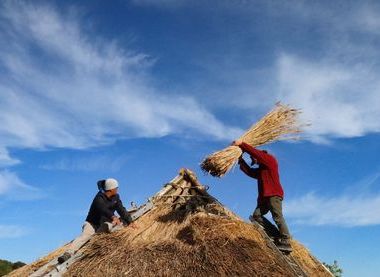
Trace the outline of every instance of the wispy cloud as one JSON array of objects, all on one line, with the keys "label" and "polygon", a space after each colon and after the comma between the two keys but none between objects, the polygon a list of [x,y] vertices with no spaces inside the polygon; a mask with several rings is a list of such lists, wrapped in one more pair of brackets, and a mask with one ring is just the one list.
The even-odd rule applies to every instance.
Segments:
[{"label": "wispy cloud", "polygon": [[[373,2],[366,2],[348,3],[344,2],[327,4],[315,3],[310,5],[296,0],[297,3],[276,4],[270,9],[265,10],[270,16],[282,20],[286,18],[298,24],[300,34],[306,39],[315,40],[319,47],[312,48],[313,53],[304,48],[300,39],[301,45],[293,45],[277,49],[277,54],[272,67],[266,69],[268,78],[252,71],[252,76],[260,77],[267,81],[261,83],[259,87],[250,79],[242,80],[240,85],[244,101],[240,101],[241,106],[254,108],[256,104],[250,104],[258,101],[268,106],[272,103],[279,100],[299,108],[303,109],[302,119],[313,124],[307,129],[308,137],[315,143],[327,143],[336,138],[346,138],[363,136],[367,134],[380,132],[380,123],[377,119],[380,115],[380,82],[378,78],[380,71],[379,63],[380,55],[377,49],[377,42],[380,37],[380,33],[377,27],[380,23],[380,5]],[[317,30],[315,37],[307,33],[308,27]],[[290,13],[285,9],[277,9],[278,5],[292,7]],[[248,87],[253,87],[256,93],[246,93]],[[240,71],[248,70],[245,68]]]},{"label": "wispy cloud", "polygon": [[0,225],[0,239],[5,239],[22,237],[28,233],[28,230],[21,226],[13,225]]},{"label": "wispy cloud", "polygon": [[[240,133],[239,129],[227,127],[195,99],[184,94],[170,95],[155,88],[148,70],[154,62],[154,58],[142,53],[122,47],[115,41],[106,40],[87,29],[74,9],[65,13],[50,5],[20,1],[2,1],[0,7],[0,167],[8,167],[21,162],[10,155],[9,149],[14,148],[44,149],[55,148],[65,148],[80,149],[112,143],[118,139],[141,137],[159,137],[171,134],[182,134],[205,137],[212,139],[231,139]],[[34,187],[26,184],[12,171],[0,171],[0,196],[9,200],[36,199],[42,197],[42,192]],[[63,160],[43,167],[47,169],[90,171],[99,169],[107,162],[107,170],[117,170],[124,161],[104,158],[99,160]]]},{"label": "wispy cloud", "polygon": [[334,197],[324,197],[311,193],[295,200],[286,203],[285,214],[297,223],[311,225],[332,225],[344,227],[348,227],[374,225],[380,225],[380,216],[377,212],[380,208],[380,194],[357,196],[350,196],[346,195]]},{"label": "wispy cloud", "polygon": [[364,179],[357,184],[348,187],[347,190],[336,196],[322,196],[312,192],[300,197],[286,201],[284,209],[287,217],[291,219],[296,223],[300,224],[315,225],[331,225],[343,227],[349,227],[375,225],[380,225],[380,214],[376,212],[380,209],[380,193],[376,190],[372,189],[380,184],[380,174],[377,173]]},{"label": "wispy cloud", "polygon": [[[363,136],[369,133],[380,132],[380,124],[377,119],[380,115],[380,86],[380,82],[377,77],[380,73],[378,62],[380,56],[376,48],[376,42],[379,38],[380,33],[378,28],[380,15],[380,6],[373,2],[365,2],[349,3],[343,2],[325,5],[314,3],[313,8],[308,5],[300,4],[294,12],[293,16],[323,31],[319,50],[313,55],[306,56],[295,49],[294,52],[284,51],[279,55],[274,67],[275,82],[272,88],[276,98],[303,109],[303,118],[313,124],[308,131],[311,139],[316,142],[327,142],[332,138],[338,137],[342,138]],[[347,8],[341,10],[342,6]]]},{"label": "wispy cloud", "polygon": [[33,186],[28,185],[23,182],[16,174],[6,170],[2,170],[4,171],[0,171],[0,197],[10,200],[30,200],[39,199],[44,196],[44,193],[39,189]]},{"label": "wispy cloud", "polygon": [[16,159],[11,157],[9,154],[7,149],[5,148],[1,148],[0,146],[0,168],[5,166],[9,166],[14,165],[20,163],[20,161]]},{"label": "wispy cloud", "polygon": [[371,132],[380,132],[380,123],[377,119],[380,115],[380,106],[376,103],[380,103],[380,83],[377,79],[377,73],[366,66],[355,65],[349,66],[333,61],[312,62],[301,58],[288,55],[282,55],[278,62],[278,70],[277,74],[278,80],[277,94],[279,99],[303,109],[303,119],[312,123],[312,125],[308,132],[315,141],[322,141],[330,137],[355,137],[364,135]]},{"label": "wispy cloud", "polygon": [[369,7],[363,8],[360,12],[358,19],[358,23],[369,31],[370,31],[376,34],[380,34],[380,19],[379,17],[380,9],[375,10]]},{"label": "wispy cloud", "polygon": [[169,96],[153,87],[147,69],[153,60],[147,55],[120,47],[116,42],[105,41],[100,37],[94,36],[82,29],[79,18],[69,14],[62,14],[52,7],[22,2],[2,2],[1,7],[0,18],[2,22],[0,32],[0,65],[3,77],[0,78],[0,134],[2,147],[28,147],[32,148],[55,147],[83,148],[113,142],[116,138],[139,137],[157,137],[175,133],[177,134],[189,132],[217,139],[229,139],[235,136],[240,130],[226,126],[217,119],[192,97],[183,95]]},{"label": "wispy cloud", "polygon": [[177,8],[188,5],[192,2],[184,0],[156,0],[158,1],[152,0],[132,0],[131,3],[142,6],[154,6],[168,8]]},{"label": "wispy cloud", "polygon": [[108,172],[114,172],[119,170],[127,161],[127,157],[123,156],[109,157],[111,156],[102,155],[104,156],[94,156],[79,158],[64,158],[55,162],[41,165],[40,168],[48,170],[76,171],[94,171],[105,170]]},{"label": "wispy cloud", "polygon": [[[263,112],[279,100],[303,109],[302,119],[313,124],[307,129],[308,137],[315,143],[326,143],[337,137],[341,138],[356,137],[380,131],[380,124],[377,119],[380,114],[380,82],[378,78],[380,71],[379,63],[380,55],[377,48],[380,32],[380,5],[372,1],[349,2],[345,1],[321,2],[288,1],[284,2],[258,1],[220,1],[215,5],[209,1],[203,1],[201,5],[187,2],[187,6],[200,12],[206,10],[219,15],[244,18],[246,34],[258,35],[261,21],[270,23],[270,26],[263,26],[264,30],[269,30],[268,36],[259,38],[269,44],[273,42],[274,48],[267,51],[260,50],[268,59],[272,59],[272,64],[267,63],[259,68],[253,63],[243,63],[254,54],[242,50],[248,45],[256,46],[256,42],[228,36],[233,40],[232,47],[225,49],[222,59],[213,58],[213,60],[199,59],[204,63],[202,68],[217,80],[221,80],[224,87],[208,88],[212,93],[212,105],[226,106],[244,110],[246,114],[253,115],[259,111]],[[184,9],[185,3],[165,0],[160,1],[136,0],[135,4],[168,8]],[[294,30],[288,38],[282,34]],[[272,30],[277,38],[272,41]],[[315,46],[311,45],[309,41],[315,41]],[[234,97],[231,97],[230,91],[234,91]],[[256,15],[261,16],[259,21]]]}]

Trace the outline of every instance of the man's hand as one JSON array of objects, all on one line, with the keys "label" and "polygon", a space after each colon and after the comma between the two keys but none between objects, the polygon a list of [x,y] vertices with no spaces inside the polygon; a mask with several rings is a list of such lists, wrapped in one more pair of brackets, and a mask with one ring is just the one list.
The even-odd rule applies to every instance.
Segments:
[{"label": "man's hand", "polygon": [[133,222],[128,225],[128,226],[134,229],[137,229],[139,227]]},{"label": "man's hand", "polygon": [[119,225],[123,224],[122,223],[119,218],[120,217],[114,216],[112,218],[112,225],[114,226]]},{"label": "man's hand", "polygon": [[238,139],[232,142],[233,147],[234,146],[239,146],[243,143],[242,139]]}]

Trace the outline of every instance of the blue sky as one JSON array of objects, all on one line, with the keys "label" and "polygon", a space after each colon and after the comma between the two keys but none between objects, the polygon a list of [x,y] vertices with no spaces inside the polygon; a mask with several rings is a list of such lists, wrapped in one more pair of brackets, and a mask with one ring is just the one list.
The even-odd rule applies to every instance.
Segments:
[{"label": "blue sky", "polygon": [[279,142],[265,147],[279,158],[281,179],[286,193],[284,204],[285,215],[293,236],[307,246],[320,260],[330,263],[336,258],[345,271],[345,276],[377,276],[380,256],[375,249],[380,242],[380,162],[379,158],[380,106],[380,55],[377,50],[380,40],[380,6],[377,2],[359,1],[310,2],[298,1],[224,1],[124,0],[106,4],[102,1],[2,1],[0,9],[0,258],[30,262],[77,236],[96,189],[96,180],[112,176],[120,181],[122,198],[127,206],[130,201],[142,203],[176,175],[180,167],[187,167],[196,171],[202,183],[209,185],[211,193],[240,216],[247,218],[253,209],[257,195],[256,184],[236,169],[224,178],[217,179],[201,174],[199,164],[204,156],[224,147],[264,114],[279,100],[303,110],[302,121],[313,123],[306,131],[302,143]]}]

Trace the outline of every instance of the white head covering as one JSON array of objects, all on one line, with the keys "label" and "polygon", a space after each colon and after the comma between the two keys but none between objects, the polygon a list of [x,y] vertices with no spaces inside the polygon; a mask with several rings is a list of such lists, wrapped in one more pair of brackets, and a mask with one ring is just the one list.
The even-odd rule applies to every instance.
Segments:
[{"label": "white head covering", "polygon": [[118,182],[117,180],[112,178],[109,178],[105,180],[104,189],[106,191],[116,188],[118,188]]}]

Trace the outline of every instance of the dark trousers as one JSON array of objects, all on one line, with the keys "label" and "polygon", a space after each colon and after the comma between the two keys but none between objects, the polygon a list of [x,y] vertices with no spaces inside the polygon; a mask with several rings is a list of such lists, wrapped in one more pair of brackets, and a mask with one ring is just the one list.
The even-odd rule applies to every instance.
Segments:
[{"label": "dark trousers", "polygon": [[290,238],[290,234],[282,212],[282,198],[278,196],[272,196],[270,197],[265,197],[262,201],[258,202],[258,204],[256,208],[253,213],[253,217],[258,223],[263,225],[263,219],[262,217],[270,211],[272,215],[272,217],[278,228],[280,233],[281,238]]}]

